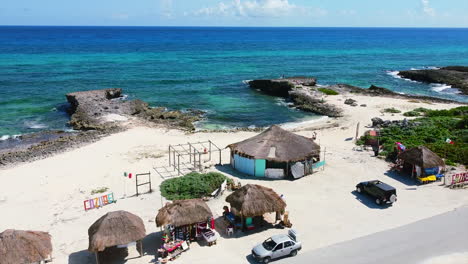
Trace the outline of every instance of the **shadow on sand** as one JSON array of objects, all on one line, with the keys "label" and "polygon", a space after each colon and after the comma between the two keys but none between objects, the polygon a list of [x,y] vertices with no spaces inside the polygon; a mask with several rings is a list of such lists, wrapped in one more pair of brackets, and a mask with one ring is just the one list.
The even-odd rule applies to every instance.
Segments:
[{"label": "shadow on sand", "polygon": [[[100,263],[105,263],[120,264],[127,263],[127,261],[131,259],[136,259],[140,257],[138,256],[128,258],[128,249],[126,248],[116,249],[118,248],[107,248],[106,250],[100,253]],[[150,255],[154,256],[154,259],[157,259],[157,249],[161,247],[162,243],[162,232],[155,232],[146,236],[143,240],[143,255]],[[96,258],[95,253],[86,250],[75,252],[69,255],[68,264],[96,264]]]},{"label": "shadow on sand", "polygon": [[418,185],[416,181],[412,179],[408,176],[400,174],[398,172],[388,170],[390,171],[385,172],[385,175],[404,184],[408,186],[416,186]]},{"label": "shadow on sand", "polygon": [[374,209],[385,209],[392,206],[391,204],[378,205],[376,204],[374,199],[371,197],[365,194],[359,193],[355,190],[350,193],[353,194],[355,196],[356,200],[360,201],[361,203],[365,205],[369,208]]}]

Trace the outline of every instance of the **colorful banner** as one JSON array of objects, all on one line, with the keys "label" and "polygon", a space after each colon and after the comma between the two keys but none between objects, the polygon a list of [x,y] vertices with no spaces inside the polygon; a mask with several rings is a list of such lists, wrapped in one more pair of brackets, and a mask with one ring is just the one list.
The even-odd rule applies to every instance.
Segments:
[{"label": "colorful banner", "polygon": [[114,198],[113,192],[105,195],[87,200],[84,201],[84,207],[85,211],[90,210],[96,208],[102,207],[109,204],[115,203],[116,201]]},{"label": "colorful banner", "polygon": [[465,173],[460,173],[448,176],[446,183],[446,185],[464,184],[468,184],[468,172],[463,172]]}]

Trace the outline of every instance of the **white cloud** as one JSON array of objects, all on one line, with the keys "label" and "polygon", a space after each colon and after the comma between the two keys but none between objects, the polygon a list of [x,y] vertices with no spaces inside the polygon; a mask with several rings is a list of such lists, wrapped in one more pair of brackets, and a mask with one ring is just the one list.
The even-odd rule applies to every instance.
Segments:
[{"label": "white cloud", "polygon": [[160,14],[165,17],[167,18],[171,18],[173,15],[173,0],[160,0]]},{"label": "white cloud", "polygon": [[436,13],[434,8],[431,7],[430,4],[429,0],[421,0],[421,1],[423,8],[423,12],[428,15],[431,16],[435,16]]},{"label": "white cloud", "polygon": [[229,2],[219,2],[216,6],[210,7],[205,7],[190,13],[184,13],[187,15],[192,14],[198,16],[228,16],[251,17],[275,17],[288,16],[296,14],[322,16],[327,14],[326,10],[320,9],[312,9],[307,7],[299,6],[291,3],[287,0],[233,0]]}]

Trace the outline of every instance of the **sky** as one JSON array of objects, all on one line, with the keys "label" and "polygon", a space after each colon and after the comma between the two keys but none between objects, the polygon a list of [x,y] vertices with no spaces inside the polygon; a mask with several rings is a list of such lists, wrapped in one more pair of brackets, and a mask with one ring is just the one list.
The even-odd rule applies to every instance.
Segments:
[{"label": "sky", "polygon": [[468,27],[468,0],[74,0],[1,0],[0,7],[0,25],[72,25],[133,26],[273,26],[296,27]]}]

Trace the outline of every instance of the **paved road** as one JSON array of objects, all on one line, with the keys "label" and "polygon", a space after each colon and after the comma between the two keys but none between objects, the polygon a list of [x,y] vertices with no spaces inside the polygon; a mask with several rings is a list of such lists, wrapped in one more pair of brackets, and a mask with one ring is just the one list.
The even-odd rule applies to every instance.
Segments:
[{"label": "paved road", "polygon": [[381,232],[364,237],[308,252],[300,252],[297,257],[291,258],[287,258],[274,262],[276,264],[284,263],[291,264],[377,264],[418,264],[429,258],[448,254],[457,253],[468,252],[468,207],[464,207],[450,212],[401,227]]}]

